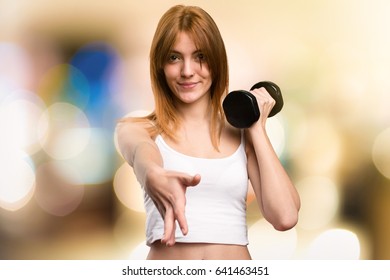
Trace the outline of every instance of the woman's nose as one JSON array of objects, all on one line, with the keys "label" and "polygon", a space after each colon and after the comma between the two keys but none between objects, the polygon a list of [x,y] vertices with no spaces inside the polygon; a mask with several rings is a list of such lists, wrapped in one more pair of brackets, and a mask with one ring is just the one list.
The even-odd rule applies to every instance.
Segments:
[{"label": "woman's nose", "polygon": [[194,65],[193,61],[189,60],[184,60],[182,65],[181,74],[184,77],[190,77],[194,75]]}]

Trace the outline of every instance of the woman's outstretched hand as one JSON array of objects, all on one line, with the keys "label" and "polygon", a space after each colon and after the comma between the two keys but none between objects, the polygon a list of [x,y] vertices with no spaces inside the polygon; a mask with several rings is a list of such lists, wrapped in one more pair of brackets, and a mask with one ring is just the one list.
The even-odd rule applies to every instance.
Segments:
[{"label": "woman's outstretched hand", "polygon": [[154,166],[154,168],[147,170],[145,178],[145,186],[144,186],[146,193],[150,196],[161,215],[164,221],[164,236],[160,241],[168,246],[172,246],[175,244],[175,240],[176,220],[184,236],[188,233],[188,227],[185,214],[186,196],[186,191],[187,187],[196,186],[201,181],[201,176],[197,174],[193,176],[185,173],[166,170],[158,166]]}]

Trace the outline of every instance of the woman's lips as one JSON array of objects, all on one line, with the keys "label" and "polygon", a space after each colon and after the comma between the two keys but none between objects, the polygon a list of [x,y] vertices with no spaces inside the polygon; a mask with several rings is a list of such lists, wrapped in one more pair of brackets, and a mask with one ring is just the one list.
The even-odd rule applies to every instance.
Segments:
[{"label": "woman's lips", "polygon": [[196,82],[186,82],[184,83],[178,83],[180,87],[184,88],[185,89],[190,89],[194,88],[197,84]]}]

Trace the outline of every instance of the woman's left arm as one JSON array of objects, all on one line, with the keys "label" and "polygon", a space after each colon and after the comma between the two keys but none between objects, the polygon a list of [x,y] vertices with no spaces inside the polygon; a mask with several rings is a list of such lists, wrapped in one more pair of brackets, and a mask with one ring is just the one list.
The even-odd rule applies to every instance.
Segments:
[{"label": "woman's left arm", "polygon": [[271,223],[275,229],[283,231],[291,228],[295,226],[298,220],[298,214],[300,207],[300,199],[297,191],[275,152],[266,132],[265,125],[268,116],[275,102],[265,89],[261,88],[251,92],[256,96],[261,114],[259,120],[246,130],[248,165],[248,174],[260,208],[265,219]]}]

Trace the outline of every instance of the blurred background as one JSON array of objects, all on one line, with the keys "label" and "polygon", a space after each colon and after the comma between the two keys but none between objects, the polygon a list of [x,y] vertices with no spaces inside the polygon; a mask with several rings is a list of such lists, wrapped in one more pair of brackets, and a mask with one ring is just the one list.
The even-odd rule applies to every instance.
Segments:
[{"label": "blurred background", "polygon": [[261,218],[252,192],[248,192],[248,223],[251,255],[256,259],[390,259],[390,77],[390,2],[385,0],[345,0],[289,1],[285,0],[195,1],[120,0],[110,1],[76,0],[0,0],[0,259],[144,259],[147,251],[144,235],[144,214],[141,189],[129,167],[117,151],[114,128],[118,119],[125,115],[153,110],[153,99],[150,87],[148,53],[154,31],[160,17],[171,6],[180,3],[201,6],[215,19],[225,41],[230,65],[230,90],[247,89],[260,80],[272,80],[282,88],[285,104],[281,113],[269,120],[268,130],[275,149],[301,195],[302,207],[298,225],[288,232],[277,232]]}]

